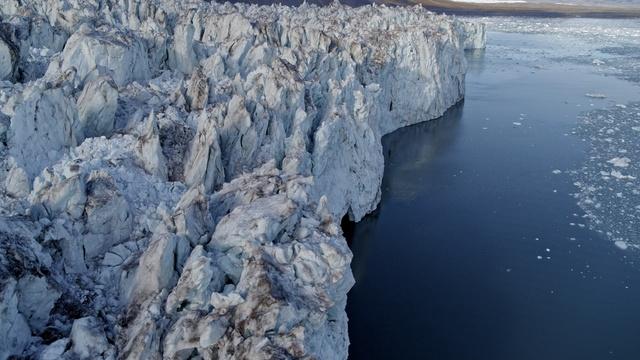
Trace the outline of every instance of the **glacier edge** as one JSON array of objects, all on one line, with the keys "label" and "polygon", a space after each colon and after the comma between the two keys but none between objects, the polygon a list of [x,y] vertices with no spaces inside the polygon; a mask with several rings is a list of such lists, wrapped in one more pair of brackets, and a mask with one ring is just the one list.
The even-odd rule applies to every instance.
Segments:
[{"label": "glacier edge", "polygon": [[384,164],[380,137],[400,127],[438,117],[464,97],[465,49],[485,47],[485,25],[434,14],[420,8],[373,6],[352,8],[340,5],[291,7],[160,0],[123,1],[119,0],[6,0],[0,12],[0,241],[0,329],[14,329],[0,340],[0,360],[13,355],[49,359],[67,358],[116,359],[347,358],[348,343],[346,299],[353,282],[350,252],[339,225],[345,214],[357,222],[378,205]]}]

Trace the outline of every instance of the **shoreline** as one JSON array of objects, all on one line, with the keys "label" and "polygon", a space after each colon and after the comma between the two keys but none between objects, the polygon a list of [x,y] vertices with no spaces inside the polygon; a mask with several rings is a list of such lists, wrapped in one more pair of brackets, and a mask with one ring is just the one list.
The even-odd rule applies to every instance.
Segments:
[{"label": "shoreline", "polygon": [[512,16],[535,17],[590,18],[627,19],[640,18],[640,6],[636,7],[614,6],[595,6],[559,4],[510,3],[473,3],[457,2],[449,0],[390,0],[383,3],[397,5],[421,5],[431,11],[453,15],[472,16]]}]

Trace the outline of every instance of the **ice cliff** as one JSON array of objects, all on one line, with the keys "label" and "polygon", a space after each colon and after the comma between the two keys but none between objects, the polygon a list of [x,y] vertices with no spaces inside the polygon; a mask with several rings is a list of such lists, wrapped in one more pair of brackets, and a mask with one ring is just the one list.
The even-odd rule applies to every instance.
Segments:
[{"label": "ice cliff", "polygon": [[0,334],[0,360],[16,355],[45,359],[187,359],[346,358],[348,345],[345,299],[353,281],[350,268],[351,255],[339,225],[344,214],[357,221],[378,205],[383,167],[381,136],[397,128],[437,117],[464,96],[465,47],[484,47],[484,26],[429,13],[421,8],[373,6],[350,8],[337,4],[327,7],[304,5],[299,8],[219,4],[206,1],[130,0],[1,0],[0,13]]}]

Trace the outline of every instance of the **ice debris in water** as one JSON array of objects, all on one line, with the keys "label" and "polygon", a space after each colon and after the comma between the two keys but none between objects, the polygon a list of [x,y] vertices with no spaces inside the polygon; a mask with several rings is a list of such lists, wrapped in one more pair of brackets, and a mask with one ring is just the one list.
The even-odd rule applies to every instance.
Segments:
[{"label": "ice debris in water", "polygon": [[625,168],[629,166],[629,163],[632,161],[627,157],[616,157],[606,161],[616,167],[621,167]]},{"label": "ice debris in water", "polygon": [[614,242],[615,245],[622,250],[624,250],[628,249],[629,246],[628,245],[625,241],[619,240]]}]

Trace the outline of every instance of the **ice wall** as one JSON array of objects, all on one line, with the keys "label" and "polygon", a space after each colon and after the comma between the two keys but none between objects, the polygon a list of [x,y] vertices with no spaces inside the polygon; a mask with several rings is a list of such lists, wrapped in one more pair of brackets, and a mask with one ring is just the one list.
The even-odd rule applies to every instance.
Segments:
[{"label": "ice wall", "polygon": [[350,267],[351,254],[338,223],[345,214],[357,221],[378,205],[383,167],[381,136],[403,126],[437,117],[464,96],[465,48],[484,46],[484,25],[468,24],[414,7],[302,7],[232,5],[195,1],[152,1],[8,0],[3,3],[0,48],[0,96],[0,298],[0,327],[7,335],[0,339],[0,359],[19,354],[47,358],[79,358],[184,359],[199,356],[206,359],[245,358],[347,358],[346,295],[353,283]]}]

